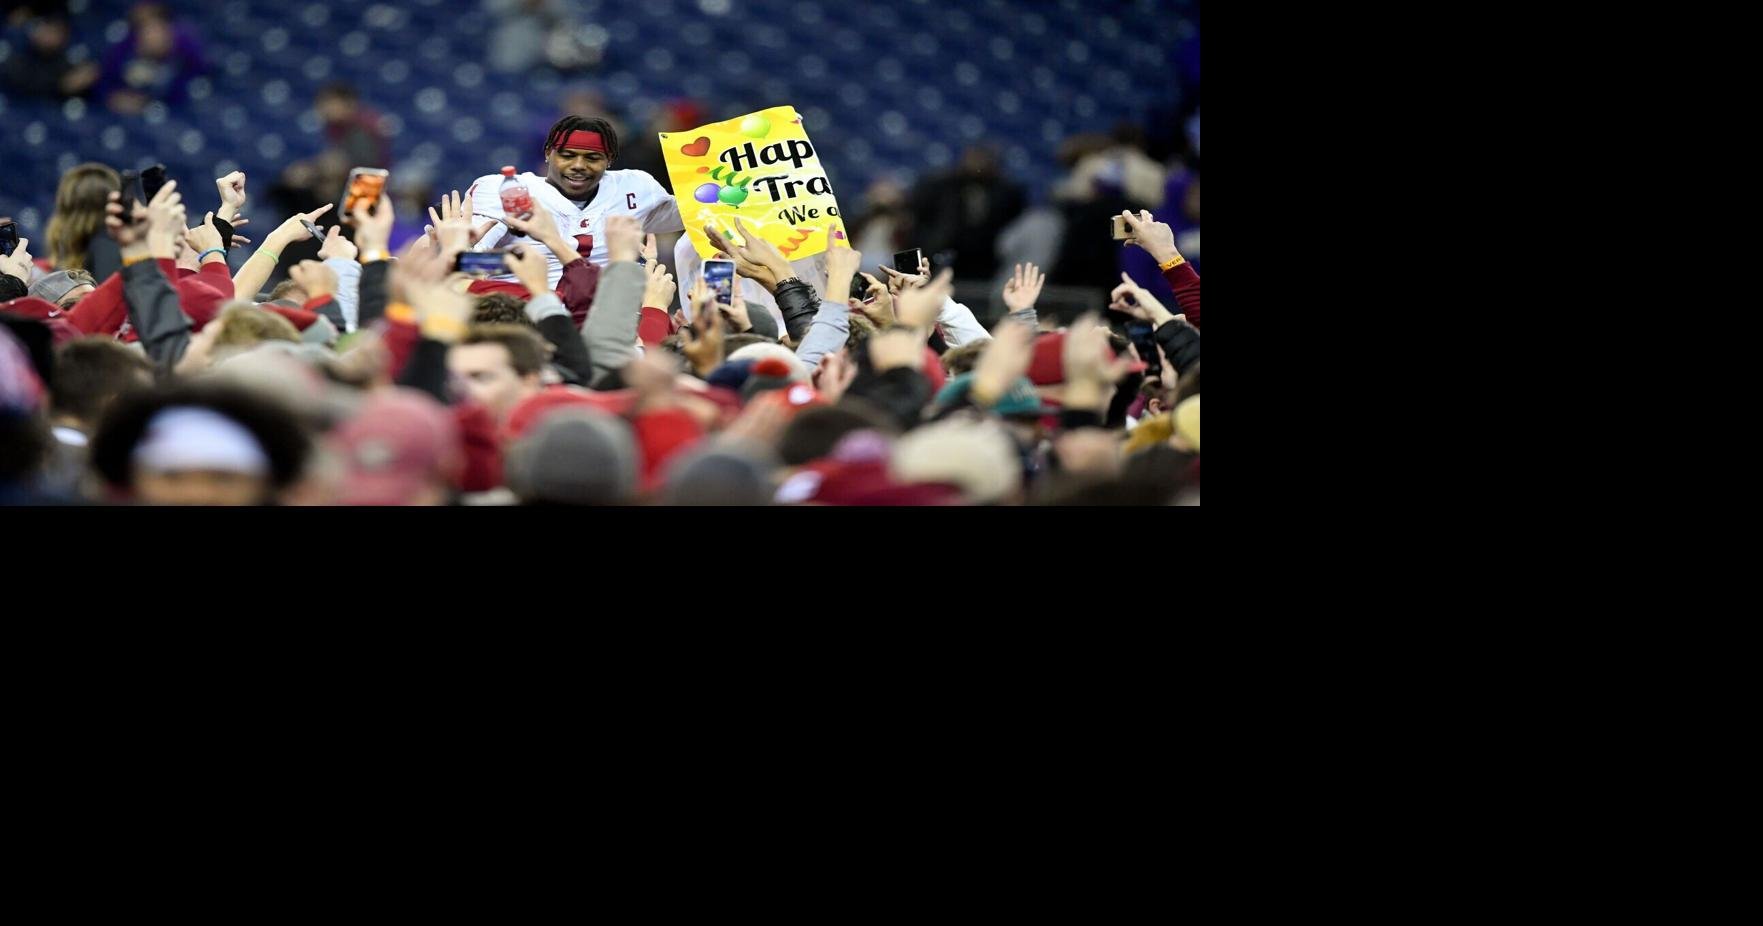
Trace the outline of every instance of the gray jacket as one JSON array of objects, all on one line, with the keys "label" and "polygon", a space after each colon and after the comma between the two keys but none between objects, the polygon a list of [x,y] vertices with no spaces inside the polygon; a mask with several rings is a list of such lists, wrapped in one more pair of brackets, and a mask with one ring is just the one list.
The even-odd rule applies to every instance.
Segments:
[{"label": "gray jacket", "polygon": [[148,356],[162,372],[169,373],[182,357],[191,339],[192,322],[183,312],[176,292],[159,268],[157,260],[143,260],[121,269],[129,320]]},{"label": "gray jacket", "polygon": [[611,262],[602,270],[592,308],[582,328],[581,337],[588,349],[593,384],[603,383],[612,371],[620,370],[637,356],[635,348],[647,275],[642,267],[633,261]]}]

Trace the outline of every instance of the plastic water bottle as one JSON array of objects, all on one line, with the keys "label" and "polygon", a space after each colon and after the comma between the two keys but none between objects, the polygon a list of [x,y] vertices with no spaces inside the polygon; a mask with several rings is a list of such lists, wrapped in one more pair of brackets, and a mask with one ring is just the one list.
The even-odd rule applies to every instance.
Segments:
[{"label": "plastic water bottle", "polygon": [[516,168],[512,166],[505,166],[500,170],[504,178],[500,186],[499,192],[503,210],[505,215],[516,217],[523,217],[535,211],[529,188],[515,177]]}]

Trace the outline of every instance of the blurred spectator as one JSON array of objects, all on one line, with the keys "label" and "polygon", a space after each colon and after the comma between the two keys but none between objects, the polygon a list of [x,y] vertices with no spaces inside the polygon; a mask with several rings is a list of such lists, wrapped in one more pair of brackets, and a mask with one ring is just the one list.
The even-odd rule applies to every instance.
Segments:
[{"label": "blurred spectator", "polygon": [[104,55],[99,93],[113,111],[126,114],[138,113],[154,100],[176,105],[187,100],[189,82],[207,71],[201,47],[193,31],[172,21],[170,13],[162,3],[142,3],[130,11],[130,32]]},{"label": "blurred spectator", "polygon": [[[1054,198],[1064,216],[1066,232],[1061,242],[1058,261],[1052,275],[1060,285],[1111,288],[1119,282],[1121,248],[1111,236],[1112,219],[1124,210],[1156,209],[1164,203],[1166,171],[1143,152],[1143,132],[1135,126],[1122,123],[1111,136],[1084,135],[1069,139],[1061,151],[1061,159],[1071,170],[1054,188]],[[1161,279],[1154,272],[1141,278],[1147,285],[1156,285]]]},{"label": "blurred spectator", "polygon": [[392,159],[390,138],[379,113],[361,103],[357,90],[350,83],[338,81],[328,84],[319,90],[315,98],[314,108],[321,120],[330,149],[348,163],[348,168],[359,167],[390,168]]},{"label": "blurred spectator", "polygon": [[[654,177],[670,195],[673,191],[659,139],[659,133],[669,133],[695,128],[709,121],[705,109],[695,99],[674,99],[659,108],[648,126],[637,132],[621,147],[617,169],[635,169],[642,170]],[[568,112],[597,112],[591,109],[575,109]],[[620,137],[626,138],[621,130]]]},{"label": "blurred spectator", "polygon": [[288,211],[304,211],[326,202],[338,202],[350,170],[356,167],[389,167],[391,163],[390,139],[377,112],[363,105],[355,88],[344,82],[333,82],[320,89],[315,97],[314,108],[323,125],[328,146],[312,158],[290,164],[283,173],[271,196]]},{"label": "blurred spectator", "polygon": [[[321,87],[314,99],[314,109],[322,123],[328,146],[311,158],[290,164],[270,191],[270,198],[280,212],[308,211],[326,203],[339,204],[350,171],[356,167],[391,168],[391,139],[378,112],[362,103],[354,86],[338,80]],[[276,283],[283,279],[287,267],[317,256],[320,243],[308,236],[295,241],[268,283]],[[418,218],[421,210],[407,213],[407,218]]]},{"label": "blurred spectator", "polygon": [[92,468],[117,498],[155,505],[237,506],[271,504],[300,478],[313,444],[293,410],[254,391],[228,384],[193,382],[164,389],[130,394],[116,401],[90,443]]},{"label": "blurred spectator", "polygon": [[[19,246],[0,272],[0,503],[303,504],[1196,504],[1199,479],[1198,58],[1116,93],[1096,70],[1095,105],[1043,98],[1007,78],[1031,59],[1062,85],[1087,76],[1067,38],[1097,18],[1090,4],[1036,5],[1053,45],[1006,36],[1011,54],[942,56],[968,91],[895,93],[940,75],[883,65],[894,36],[876,35],[876,66],[847,76],[875,88],[812,101],[821,156],[841,187],[851,240],[800,260],[749,230],[713,245],[734,261],[741,301],[718,309],[691,239],[640,233],[651,209],[620,191],[592,215],[582,206],[539,241],[552,256],[569,255],[568,233],[603,221],[604,258],[572,263],[588,281],[559,289],[536,248],[497,263],[520,282],[486,294],[454,269],[503,207],[487,186],[431,209],[437,194],[465,186],[472,158],[511,158],[532,183],[591,194],[600,174],[555,176],[539,163],[550,131],[600,133],[604,166],[669,182],[659,138],[781,102],[777,24],[720,0],[673,0],[615,10],[599,0],[489,0],[466,15],[390,4],[235,5],[199,24],[230,72],[200,104],[161,113],[202,64],[166,11],[218,10],[221,4],[140,4],[127,39],[106,55],[93,34],[137,2],[9,3],[5,103],[22,169],[0,192],[0,211],[19,216]],[[390,132],[364,98],[410,126],[380,207],[347,218],[335,212],[350,167],[391,165]],[[117,170],[80,159],[100,150],[128,168],[162,160],[178,182],[123,219]],[[53,101],[88,48],[112,66],[92,97],[151,118],[117,118]],[[655,43],[713,49],[744,37],[755,73],[669,69]],[[1181,19],[1162,17],[1095,51],[1126,68],[1175,46]],[[1040,133],[1133,113],[1158,134],[1149,146],[1135,128],[1069,138],[1052,173]],[[593,60],[610,29],[631,55],[601,92],[552,73]],[[940,173],[906,181],[956,138],[1009,142],[1010,174],[996,145],[973,146]],[[555,124],[563,113],[623,111],[629,142],[622,152],[609,127]],[[245,227],[244,174],[266,187],[232,253],[207,211]],[[921,247],[938,269],[927,279],[890,270],[897,250]],[[1133,239],[1123,246],[1103,228],[1120,214]],[[864,139],[864,113],[891,139]]]},{"label": "blurred spectator", "polygon": [[344,464],[343,490],[335,502],[345,505],[406,506],[434,506],[448,504],[465,464],[459,426],[444,406],[418,390],[394,388],[370,394],[356,410],[354,416],[335,431],[330,440]]},{"label": "blurred spectator", "polygon": [[26,348],[13,334],[9,326],[0,325],[0,505],[52,504],[71,500],[54,495],[43,483],[44,467],[51,458],[55,443],[46,416],[46,395],[43,382]]},{"label": "blurred spectator", "polygon": [[120,177],[115,170],[101,163],[90,162],[76,166],[64,174],[57,189],[54,210],[46,228],[47,250],[52,268],[56,270],[85,269],[100,282],[122,266],[118,246],[103,232],[105,208],[109,193],[120,190]]},{"label": "blurred spectator", "polygon": [[533,506],[582,506],[628,504],[637,484],[638,448],[629,423],[601,412],[584,409],[567,409],[552,413],[528,435],[508,449],[507,484],[525,505]]},{"label": "blurred spectator", "polygon": [[[1161,207],[1151,210],[1155,220],[1170,225],[1175,237],[1175,245],[1196,270],[1200,269],[1199,190],[1198,152],[1187,146],[1198,139],[1196,130],[1177,140],[1175,150],[1171,157]],[[1175,299],[1173,291],[1154,260],[1142,249],[1129,247],[1121,250],[1120,268],[1160,300],[1169,301]]]},{"label": "blurred spectator", "polygon": [[997,153],[992,147],[980,145],[967,148],[957,169],[922,181],[912,198],[915,223],[915,245],[929,254],[954,251],[956,274],[962,278],[982,278],[991,276],[999,268],[995,247],[999,232],[1024,209],[1025,197],[1022,188],[1002,175]]},{"label": "blurred spectator", "polygon": [[1061,211],[1054,205],[1038,205],[1026,211],[1001,232],[997,244],[1000,265],[994,281],[999,288],[1008,280],[1017,264],[1032,264],[1042,267],[1053,267],[1059,255],[1065,231],[1065,219]]},{"label": "blurred spectator", "polygon": [[595,67],[604,53],[604,30],[595,31],[586,27],[580,10],[564,0],[486,0],[485,8],[502,19],[490,38],[487,58],[492,69],[506,73],[524,73],[544,63],[564,72]]},{"label": "blurred spectator", "polygon": [[7,93],[33,97],[64,98],[84,95],[98,79],[99,70],[91,61],[75,65],[68,54],[71,34],[70,24],[64,15],[46,14],[28,22],[28,45],[11,56],[7,62],[4,78]]},{"label": "blurred spectator", "polygon": [[435,189],[432,171],[420,166],[406,166],[390,175],[388,189],[395,211],[396,217],[389,241],[389,249],[395,253],[400,251],[410,242],[423,234],[427,220],[426,209],[441,197]]},{"label": "blurred spectator", "polygon": [[1116,126],[1109,145],[1085,154],[1076,162],[1070,174],[1059,183],[1054,192],[1055,198],[1063,202],[1089,202],[1101,199],[1111,202],[1124,198],[1126,205],[1121,208],[1154,209],[1163,203],[1165,169],[1146,154],[1143,130],[1135,124],[1123,123]]},{"label": "blurred spectator", "polygon": [[51,17],[67,20],[70,11],[68,0],[13,0],[6,4],[7,16],[4,24],[5,28],[21,28],[34,18]]},{"label": "blurred spectator", "polygon": [[152,366],[140,352],[107,337],[80,337],[57,347],[50,404],[51,422],[57,446],[48,471],[49,483],[70,493],[79,492],[91,434],[95,432],[109,406],[122,397],[151,389],[154,383]]},{"label": "blurred spectator", "polygon": [[893,178],[883,177],[873,182],[864,195],[857,222],[853,223],[852,246],[872,258],[872,262],[891,262],[892,253],[907,248],[912,227],[912,218],[906,202],[906,189]]}]

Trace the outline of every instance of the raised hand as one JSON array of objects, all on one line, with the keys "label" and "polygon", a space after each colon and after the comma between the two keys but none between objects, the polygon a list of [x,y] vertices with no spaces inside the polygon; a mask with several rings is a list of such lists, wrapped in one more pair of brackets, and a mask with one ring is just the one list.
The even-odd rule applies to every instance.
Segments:
[{"label": "raised hand", "polygon": [[341,226],[332,226],[328,231],[317,256],[322,260],[337,258],[353,261],[358,257],[358,250],[355,244],[341,235]]},{"label": "raised hand", "polygon": [[682,351],[699,377],[706,376],[722,362],[725,333],[722,313],[713,309],[714,301],[713,292],[700,278],[693,285],[689,293],[693,317],[692,323],[684,330],[685,340]]},{"label": "raised hand", "polygon": [[32,257],[29,252],[30,239],[20,238],[11,256],[0,256],[0,272],[14,277],[28,284],[30,280],[32,264]]},{"label": "raised hand", "polygon": [[928,285],[908,289],[898,294],[895,301],[895,312],[900,323],[923,330],[928,337],[928,330],[935,322],[945,302],[952,293],[952,268],[945,268]]},{"label": "raised hand", "polygon": [[1003,291],[1003,299],[1010,312],[1019,312],[1033,308],[1046,279],[1034,263],[1016,265],[1011,279],[1006,282]]},{"label": "raised hand", "polygon": [[901,328],[895,328],[875,333],[867,340],[873,369],[878,373],[901,367],[922,370],[925,348],[923,336],[913,331]]},{"label": "raised hand", "polygon": [[1132,231],[1132,236],[1124,243],[1138,246],[1145,250],[1161,264],[1180,255],[1175,245],[1173,230],[1168,224],[1154,221],[1149,211],[1142,211],[1136,214],[1130,211],[1124,211],[1121,216]]},{"label": "raised hand", "polygon": [[893,306],[893,297],[887,285],[879,281],[873,276],[867,273],[861,273],[868,286],[866,297],[869,301],[854,304],[852,307],[860,311],[879,327],[886,327],[895,323],[895,316]]},{"label": "raised hand", "polygon": [[564,265],[583,259],[577,251],[573,242],[566,239],[560,234],[554,221],[547,216],[522,219],[515,217],[504,217],[503,222],[514,234],[532,239],[550,251]]},{"label": "raised hand", "polygon": [[[221,234],[214,224],[215,214],[211,212],[206,214],[204,222],[196,227],[188,229],[185,233],[185,242],[190,251],[199,258],[204,252],[222,249]],[[218,255],[224,260],[224,254]]]},{"label": "raised hand", "polygon": [[264,245],[278,254],[290,244],[310,235],[304,223],[316,223],[318,218],[333,208],[333,204],[327,203],[313,210],[303,213],[296,213],[288,218],[267,237]]},{"label": "raised hand", "polygon": [[[144,245],[149,223],[145,206],[137,201],[132,204],[133,208],[127,211],[120,192],[113,191],[108,194],[105,223],[108,234],[126,251]],[[129,219],[124,219],[126,210]]]},{"label": "raised hand", "polygon": [[635,219],[622,215],[613,215],[606,218],[604,225],[604,233],[606,237],[607,254],[609,262],[634,261],[640,252],[641,230]]},{"label": "raised hand", "polygon": [[1029,326],[1007,318],[994,327],[992,340],[974,367],[973,396],[980,405],[990,405],[1003,396],[1018,379],[1026,374],[1032,362],[1035,333]]},{"label": "raised hand", "polygon": [[671,307],[674,294],[676,290],[676,284],[672,276],[664,265],[657,261],[651,261],[646,266],[647,276],[642,305],[667,310]]},{"label": "raised hand", "polygon": [[[463,227],[467,232],[466,244],[458,250],[476,245],[496,224],[496,220],[490,220],[479,226],[473,228],[474,208],[471,198],[462,196],[456,189],[441,198],[441,209],[438,216],[434,207],[429,207],[428,212],[433,228],[438,233],[444,225],[457,234],[457,228]],[[447,240],[443,238],[443,250],[447,250]]]},{"label": "raised hand", "polygon": [[535,297],[549,291],[548,282],[548,261],[544,253],[535,247],[516,245],[504,257],[504,264],[528,290]]},{"label": "raised hand", "polygon": [[795,275],[789,262],[774,245],[750,231],[738,217],[734,220],[737,235],[742,239],[741,245],[735,245],[726,239],[711,225],[704,230],[713,246],[735,262],[740,275],[753,279],[770,292],[774,291],[778,283]]},{"label": "raised hand", "polygon": [[1068,384],[1081,381],[1112,385],[1120,380],[1131,366],[1130,358],[1110,357],[1109,330],[1100,324],[1100,319],[1096,312],[1087,312],[1076,320],[1066,332],[1063,344],[1063,362],[1065,379]]},{"label": "raised hand", "polygon": [[732,286],[730,306],[722,306],[718,302],[718,308],[729,322],[734,332],[739,333],[749,332],[753,327],[748,307],[740,291],[740,286],[737,284]]},{"label": "raised hand", "polygon": [[[234,229],[234,233],[227,245],[229,250],[253,243],[253,239],[237,233],[237,230],[250,223],[250,218],[239,218],[235,217],[230,220]],[[217,211],[216,216],[223,219],[228,218]]]},{"label": "raised hand", "polygon": [[1174,317],[1153,295],[1141,287],[1124,272],[1121,275],[1122,283],[1111,292],[1109,308],[1129,314],[1137,318],[1151,322],[1155,326],[1160,326]]},{"label": "raised hand", "polygon": [[167,181],[147,206],[148,227],[146,239],[149,251],[154,258],[175,258],[177,241],[186,233],[185,222],[186,211],[180,195],[176,190],[176,181]]},{"label": "raised hand", "polygon": [[846,245],[832,244],[826,250],[827,283],[824,297],[828,302],[845,303],[849,298],[854,276],[861,265],[862,253]]},{"label": "raised hand", "polygon": [[215,180],[216,187],[222,204],[216,215],[230,223],[247,201],[246,186],[246,175],[241,171],[235,171]]},{"label": "raised hand", "polygon": [[383,259],[389,254],[389,239],[394,220],[394,209],[390,197],[381,195],[370,210],[365,201],[357,203],[351,215],[356,228],[355,242],[360,254],[374,260]]}]

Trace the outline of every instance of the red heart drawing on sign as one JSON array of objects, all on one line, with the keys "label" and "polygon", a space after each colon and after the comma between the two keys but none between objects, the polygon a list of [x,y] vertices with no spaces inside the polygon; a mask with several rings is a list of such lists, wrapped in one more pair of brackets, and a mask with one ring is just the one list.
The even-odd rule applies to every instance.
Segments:
[{"label": "red heart drawing on sign", "polygon": [[707,137],[699,137],[693,142],[680,148],[682,154],[693,157],[702,156],[708,152],[711,140]]}]

